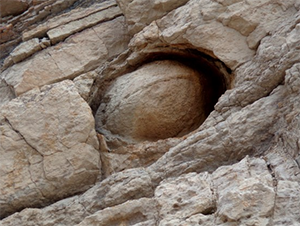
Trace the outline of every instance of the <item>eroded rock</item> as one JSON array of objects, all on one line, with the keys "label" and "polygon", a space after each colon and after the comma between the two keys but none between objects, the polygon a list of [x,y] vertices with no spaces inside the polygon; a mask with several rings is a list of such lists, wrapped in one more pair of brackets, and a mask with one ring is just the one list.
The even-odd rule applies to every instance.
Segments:
[{"label": "eroded rock", "polygon": [[43,87],[41,90],[34,90],[8,103],[1,108],[1,132],[0,161],[2,166],[0,170],[1,178],[0,188],[1,194],[1,218],[26,207],[43,206],[52,202],[87,189],[94,184],[99,176],[101,166],[98,149],[98,142],[94,128],[94,120],[89,107],[83,100],[76,91],[71,81],[65,81],[56,85]]},{"label": "eroded rock", "polygon": [[198,127],[205,119],[203,90],[202,77],[198,72],[178,62],[172,61],[156,61],[143,66],[132,73],[119,77],[104,97],[104,100],[108,100],[107,103],[103,102],[100,106],[96,118],[98,131],[106,130],[110,133],[130,141],[136,141],[166,139],[165,138],[184,135]]},{"label": "eroded rock", "polygon": [[[126,26],[125,26],[123,17],[119,17],[114,20],[106,22],[69,38],[66,42],[60,44],[46,49],[34,55],[32,59],[18,63],[4,71],[2,74],[3,78],[14,88],[16,95],[19,95],[30,90],[31,89],[66,79],[72,79],[84,72],[94,69],[100,64],[102,64],[112,57],[123,51],[127,46]],[[29,53],[25,50],[29,47],[27,45],[23,48],[18,51]],[[17,60],[21,57],[19,53]]]},{"label": "eroded rock", "polygon": [[[61,15],[56,14],[72,5],[75,1],[51,0],[44,1],[36,0],[29,9],[20,15],[2,18],[0,39],[1,57],[11,52],[11,48],[23,39],[39,41],[43,50],[35,48],[37,42],[27,51],[23,44],[6,60],[8,69],[1,73],[0,99],[0,162],[1,209],[5,210],[4,216],[11,215],[1,221],[0,225],[106,225],[125,224],[138,226],[211,225],[233,226],[240,225],[297,225],[299,221],[300,141],[300,107],[299,32],[300,4],[299,0],[279,1],[264,0],[254,1],[229,0],[179,1],[168,0],[142,1],[118,0],[125,21],[114,1],[80,1]],[[177,60],[181,53],[180,62],[188,66],[189,56],[193,55],[193,59],[204,59],[210,62],[221,74],[207,73],[206,78],[210,78],[211,90],[217,90],[218,95],[207,94],[207,86],[199,83],[206,96],[214,99],[202,124],[183,136],[165,139],[145,141],[146,130],[133,130],[135,120],[128,108],[134,100],[141,105],[140,111],[148,111],[144,102],[150,97],[179,104],[176,95],[187,96],[182,91],[175,93],[163,88],[156,83],[139,89],[135,87],[148,81],[141,77],[137,85],[132,75],[156,60]],[[96,110],[101,102],[105,108],[115,106],[122,117],[110,115],[113,122],[108,131],[104,120],[99,130],[105,134],[95,134],[94,121],[89,107],[80,95]],[[179,114],[168,113],[184,128],[191,126],[182,122],[177,116],[187,117],[186,109],[178,108]],[[155,106],[154,116],[164,115],[161,110],[166,109]],[[74,79],[75,87],[71,81],[43,87],[69,78]],[[185,86],[188,79],[182,79],[185,83],[171,84],[169,88]],[[166,132],[156,128],[151,134],[160,135]],[[46,37],[47,32],[52,35],[52,45]],[[97,135],[101,142],[99,160]],[[151,128],[152,124],[148,122],[143,127]],[[118,83],[123,85],[117,89],[113,86]],[[193,109],[196,104],[186,101]],[[149,81],[156,81],[156,74]],[[136,91],[133,95],[125,90]],[[47,16],[54,18],[42,21]],[[13,67],[13,54],[16,62]]]}]

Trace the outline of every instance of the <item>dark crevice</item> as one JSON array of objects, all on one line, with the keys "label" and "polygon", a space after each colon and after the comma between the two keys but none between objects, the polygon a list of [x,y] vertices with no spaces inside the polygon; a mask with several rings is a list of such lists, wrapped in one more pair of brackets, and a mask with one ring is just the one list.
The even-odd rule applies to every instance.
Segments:
[{"label": "dark crevice", "polygon": [[200,212],[204,215],[211,215],[215,213],[216,211],[216,207],[214,206],[210,206],[212,207],[209,207],[206,209]]}]

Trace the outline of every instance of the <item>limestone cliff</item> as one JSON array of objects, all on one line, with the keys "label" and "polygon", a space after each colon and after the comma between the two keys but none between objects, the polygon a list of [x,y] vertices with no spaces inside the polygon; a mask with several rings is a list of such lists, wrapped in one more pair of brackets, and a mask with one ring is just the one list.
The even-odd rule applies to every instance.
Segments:
[{"label": "limestone cliff", "polygon": [[300,226],[300,0],[294,0],[105,0],[0,0],[0,63],[0,226],[65,226],[82,225],[175,226],[219,225],[226,226]]}]

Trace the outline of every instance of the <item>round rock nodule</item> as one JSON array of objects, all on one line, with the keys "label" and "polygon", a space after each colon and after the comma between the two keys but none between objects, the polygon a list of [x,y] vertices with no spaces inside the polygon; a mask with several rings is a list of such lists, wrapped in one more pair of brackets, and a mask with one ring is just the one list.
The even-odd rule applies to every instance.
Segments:
[{"label": "round rock nodule", "polygon": [[184,135],[194,130],[204,121],[206,116],[203,109],[204,99],[202,96],[203,89],[201,81],[202,77],[199,72],[183,64],[176,61],[166,60],[150,62],[135,71],[124,75],[116,79],[114,83],[109,88],[104,97],[96,115],[96,127],[106,135],[112,136],[116,136],[127,142],[133,143],[146,140],[151,141]]}]

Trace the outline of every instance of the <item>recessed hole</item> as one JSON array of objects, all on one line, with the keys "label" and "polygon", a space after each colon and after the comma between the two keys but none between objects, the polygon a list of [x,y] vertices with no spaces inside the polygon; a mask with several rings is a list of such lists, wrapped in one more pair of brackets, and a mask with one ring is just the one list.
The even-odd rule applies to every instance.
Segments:
[{"label": "recessed hole", "polygon": [[[100,105],[95,116],[96,120],[96,129],[105,135],[111,140],[115,138],[126,143],[135,143],[145,141],[155,141],[172,137],[179,137],[185,135],[198,128],[203,122],[213,109],[218,99],[225,91],[230,83],[229,73],[224,72],[224,66],[219,62],[197,52],[187,51],[183,54],[157,53],[149,56],[136,69],[117,78],[113,81],[102,96]],[[223,71],[220,70],[221,66]]]}]

